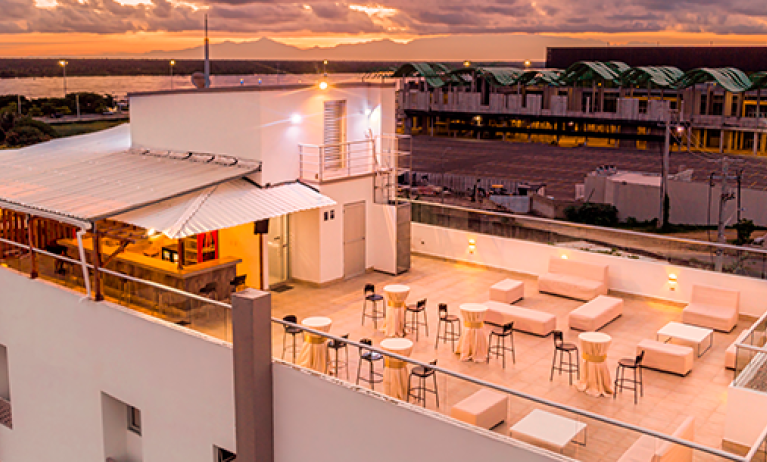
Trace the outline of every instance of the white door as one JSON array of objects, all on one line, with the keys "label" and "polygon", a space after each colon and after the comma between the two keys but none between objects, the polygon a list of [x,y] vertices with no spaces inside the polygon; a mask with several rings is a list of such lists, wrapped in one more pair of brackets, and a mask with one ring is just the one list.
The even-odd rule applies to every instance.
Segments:
[{"label": "white door", "polygon": [[365,245],[365,235],[366,231],[365,220],[366,218],[365,201],[348,204],[345,204],[344,209],[344,274],[347,279],[364,273],[366,269],[365,262],[366,258]]},{"label": "white door", "polygon": [[269,231],[266,237],[267,241],[268,263],[268,283],[270,287],[286,282],[289,274],[288,269],[288,244],[287,215],[269,219]]}]

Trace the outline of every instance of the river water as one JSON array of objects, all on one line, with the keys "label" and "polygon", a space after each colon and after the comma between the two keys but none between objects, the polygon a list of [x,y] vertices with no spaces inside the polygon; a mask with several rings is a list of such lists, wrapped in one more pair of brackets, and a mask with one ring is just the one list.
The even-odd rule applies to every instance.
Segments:
[{"label": "river water", "polygon": [[[114,95],[119,98],[124,98],[128,93],[135,92],[169,90],[172,84],[173,89],[189,89],[193,88],[190,75],[174,75],[172,79],[168,76],[118,76],[66,77],[66,89],[67,93],[76,92],[91,92]],[[0,95],[9,94],[20,94],[29,98],[52,97],[62,97],[64,93],[64,79],[60,77],[52,78],[30,78],[0,79]],[[254,75],[233,75],[211,76],[211,86],[220,87],[261,84],[266,85],[301,83],[315,83],[322,79],[322,75],[308,74],[294,75],[276,74]],[[334,83],[361,80],[363,74],[329,74],[326,79],[330,83]]]}]

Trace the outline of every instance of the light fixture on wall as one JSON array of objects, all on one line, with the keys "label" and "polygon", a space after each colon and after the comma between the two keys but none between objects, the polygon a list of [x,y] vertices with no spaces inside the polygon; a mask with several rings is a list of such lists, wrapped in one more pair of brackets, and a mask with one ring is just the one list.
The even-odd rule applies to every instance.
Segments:
[{"label": "light fixture on wall", "polygon": [[568,259],[568,256],[563,254],[562,256],[561,254],[561,259],[566,260]]},{"label": "light fixture on wall", "polygon": [[319,86],[318,84],[320,90],[326,90],[328,87],[328,83],[324,80],[322,81],[320,81]]},{"label": "light fixture on wall", "polygon": [[677,285],[677,275],[674,273],[670,273],[668,276],[669,285],[669,289],[673,291],[676,289]]},{"label": "light fixture on wall", "polygon": [[370,116],[372,112],[373,111],[369,108],[367,108],[364,110],[364,114],[367,116]]},{"label": "light fixture on wall", "polygon": [[302,116],[299,114],[292,114],[290,118],[292,124],[297,125],[295,124],[300,124],[302,121]]},{"label": "light fixture on wall", "polygon": [[475,252],[476,248],[476,243],[475,239],[471,238],[470,238],[468,242],[469,242],[469,246],[468,247],[469,253],[473,254]]}]

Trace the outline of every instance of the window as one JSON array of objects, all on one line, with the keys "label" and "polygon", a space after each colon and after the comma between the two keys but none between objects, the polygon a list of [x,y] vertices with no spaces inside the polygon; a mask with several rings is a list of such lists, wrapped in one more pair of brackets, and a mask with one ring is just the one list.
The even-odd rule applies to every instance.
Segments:
[{"label": "window", "polygon": [[325,168],[334,169],[344,168],[345,146],[342,144],[346,143],[346,100],[324,101],[324,136],[323,143],[325,146],[323,155],[323,159]]},{"label": "window", "polygon": [[215,462],[231,462],[236,460],[236,455],[230,451],[225,449],[214,446],[215,453],[216,457]]},{"label": "window", "polygon": [[141,414],[140,410],[132,406],[127,406],[128,416],[128,429],[136,434],[141,435]]}]

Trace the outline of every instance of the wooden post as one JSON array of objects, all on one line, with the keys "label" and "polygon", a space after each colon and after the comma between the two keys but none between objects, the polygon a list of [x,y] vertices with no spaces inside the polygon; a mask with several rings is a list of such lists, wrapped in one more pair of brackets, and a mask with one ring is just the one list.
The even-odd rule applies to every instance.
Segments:
[{"label": "wooden post", "polygon": [[37,264],[36,255],[34,251],[34,243],[35,241],[34,236],[35,234],[34,227],[36,219],[30,215],[27,215],[27,234],[28,244],[30,256],[30,278],[34,279],[38,277],[38,268]]},{"label": "wooden post", "polygon": [[101,281],[101,260],[100,237],[96,223],[94,223],[92,232],[93,248],[92,254],[94,275],[94,301],[100,301],[104,300]]},{"label": "wooden post", "polygon": [[178,255],[177,268],[182,271],[184,264],[184,252],[183,239],[179,238],[177,242],[177,249]]}]

